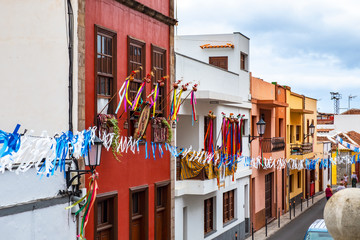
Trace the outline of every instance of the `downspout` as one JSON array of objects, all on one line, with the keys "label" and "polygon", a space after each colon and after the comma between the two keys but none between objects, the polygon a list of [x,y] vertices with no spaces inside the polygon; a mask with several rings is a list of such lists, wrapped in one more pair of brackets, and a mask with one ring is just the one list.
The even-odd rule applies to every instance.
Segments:
[{"label": "downspout", "polygon": [[73,132],[73,124],[72,120],[73,108],[73,41],[74,41],[73,37],[74,33],[73,34],[74,28],[74,24],[73,11],[71,3],[71,0],[67,0],[68,20],[68,34],[69,39],[68,44],[69,64],[69,83],[68,87],[69,103],[69,117],[68,121],[69,127],[69,131]]}]

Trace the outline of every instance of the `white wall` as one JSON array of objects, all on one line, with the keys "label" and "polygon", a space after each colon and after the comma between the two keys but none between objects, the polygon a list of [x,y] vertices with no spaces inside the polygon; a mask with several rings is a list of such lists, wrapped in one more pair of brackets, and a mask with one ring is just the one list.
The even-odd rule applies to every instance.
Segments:
[{"label": "white wall", "polygon": [[[237,180],[235,184],[211,193],[206,195],[200,196],[188,195],[175,198],[175,240],[181,240],[186,239],[191,240],[200,239],[212,239],[220,235],[235,226],[245,221],[244,210],[244,187],[247,183],[249,187],[249,178],[243,178]],[[236,221],[224,227],[223,220],[223,193],[234,189],[236,190],[235,203],[235,215]],[[215,196],[214,224],[213,229],[217,231],[206,238],[204,238],[204,200]],[[185,222],[186,226],[183,225],[183,208],[186,207],[187,213],[187,222]],[[183,235],[184,233],[183,228],[187,229],[187,238]]]},{"label": "white wall", "polygon": [[[192,145],[194,150],[202,150],[204,141],[204,118],[211,111],[217,116],[215,125],[217,138],[221,129],[223,111],[228,117],[231,112],[236,116],[239,114],[244,115],[247,122],[246,126],[246,134],[249,135],[249,124],[251,104],[249,100],[250,88],[249,72],[240,70],[240,51],[249,54],[249,39],[239,34],[222,34],[220,35],[182,36],[176,38],[176,63],[176,79],[183,79],[183,82],[200,81],[197,94],[198,95],[196,109],[198,121],[192,127],[191,116],[192,111],[189,99],[185,100],[178,114],[179,120],[176,132],[176,140],[177,146],[187,148]],[[183,240],[188,239],[204,239],[204,200],[216,196],[216,209],[214,219],[214,227],[217,231],[205,239],[211,239],[222,234],[245,220],[244,214],[249,212],[249,205],[244,210],[244,197],[249,197],[249,193],[244,195],[244,188],[247,183],[249,191],[249,178],[251,171],[248,167],[238,166],[234,182],[231,181],[231,176],[226,177],[225,187],[218,190],[216,179],[206,180],[186,180],[176,181],[175,188],[175,239]],[[223,209],[222,204],[223,193],[233,189],[236,191],[235,217],[237,220],[223,227]],[[207,64],[210,56],[228,56],[228,71]],[[215,45],[230,43],[234,44],[234,49],[201,49],[199,46],[207,43]],[[251,156],[247,137],[243,137],[243,156]],[[186,207],[187,223],[185,227],[183,216],[184,207]],[[222,145],[219,138],[215,145]],[[183,236],[184,230],[189,235]],[[219,103],[212,104],[214,100]],[[212,93],[206,95],[202,93]]]},{"label": "white wall", "polygon": [[[69,65],[67,39],[65,0],[39,0],[25,1],[16,0],[12,1],[2,1],[0,9],[0,27],[2,31],[0,35],[0,60],[1,84],[0,93],[0,130],[12,132],[17,123],[21,124],[20,133],[29,128],[35,130],[35,135],[39,135],[45,129],[51,137],[57,132],[68,131],[68,72]],[[6,216],[0,218],[1,239],[76,239],[76,223],[69,210],[65,210],[67,203]],[[13,172],[6,171],[4,174],[0,174],[0,206],[2,210],[14,204],[22,205],[45,198],[51,199],[57,196],[59,190],[65,190],[65,181],[63,173],[58,173],[51,177],[40,179],[35,170],[31,168],[28,172],[17,175]],[[74,44],[73,117],[74,130],[77,130],[77,70],[77,14],[77,0],[72,0],[74,16]]]},{"label": "white wall", "polygon": [[[3,20],[0,24],[2,31],[0,35],[0,66],[1,78],[0,99],[2,103],[0,109],[0,122],[1,130],[12,132],[17,123],[21,124],[23,128],[34,129],[39,135],[43,129],[52,135],[56,132],[60,132],[68,129],[68,63],[67,32],[65,21],[65,0],[40,0],[24,1],[17,0],[1,2],[0,15]],[[74,127],[77,127],[77,86],[77,81],[74,80]],[[77,32],[77,0],[73,1],[75,27],[74,31],[76,40]],[[77,58],[74,58],[74,76],[77,76]],[[74,44],[75,57],[77,52],[77,40]]]},{"label": "white wall", "polygon": [[[242,52],[248,55],[248,70],[249,68],[250,57],[249,50],[249,39],[238,33],[233,34],[198,35],[178,36],[175,39],[175,52],[179,53],[198,60],[205,63],[209,63],[209,57],[214,56],[228,56],[228,71],[238,74],[238,81],[234,81],[234,76],[229,74],[225,75],[223,70],[219,70],[216,68],[217,72],[212,71],[212,67],[207,67],[201,66],[197,62],[182,59],[176,56],[176,79],[180,79],[183,77],[184,81],[201,80],[200,88],[208,88],[212,91],[215,86],[215,91],[227,94],[232,95],[236,92],[236,96],[240,97],[244,100],[248,100],[250,89],[250,80],[248,71],[240,70],[240,53]],[[234,48],[217,48],[201,49],[200,46],[204,44],[219,45],[225,44],[230,43],[234,44]],[[214,80],[216,84],[212,84]]]},{"label": "white wall", "polygon": [[334,115],[334,126],[336,131],[343,131],[341,132],[353,131],[360,132],[360,115]]}]

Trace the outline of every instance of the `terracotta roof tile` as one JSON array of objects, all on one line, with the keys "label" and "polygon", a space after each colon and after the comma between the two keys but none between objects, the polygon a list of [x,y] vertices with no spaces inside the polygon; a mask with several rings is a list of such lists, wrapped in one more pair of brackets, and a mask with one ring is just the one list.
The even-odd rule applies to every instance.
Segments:
[{"label": "terracotta roof tile", "polygon": [[360,115],[360,109],[350,109],[346,111],[342,113],[340,114],[342,115]]},{"label": "terracotta roof tile", "polygon": [[217,45],[205,44],[200,46],[202,49],[207,48],[234,48],[234,45],[230,43],[226,43],[228,44],[221,45]]}]

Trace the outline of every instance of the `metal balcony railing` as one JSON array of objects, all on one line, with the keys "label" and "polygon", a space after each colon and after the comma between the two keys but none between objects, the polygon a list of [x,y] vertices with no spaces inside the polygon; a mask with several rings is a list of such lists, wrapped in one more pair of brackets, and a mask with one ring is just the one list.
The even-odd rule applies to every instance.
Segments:
[{"label": "metal balcony railing", "polygon": [[264,138],[261,140],[261,144],[262,152],[265,153],[269,153],[273,152],[282,151],[285,149],[285,141],[283,137],[276,137],[272,138]]},{"label": "metal balcony railing", "polygon": [[301,144],[291,144],[291,155],[302,155],[313,152],[313,144],[311,143],[303,143]]}]

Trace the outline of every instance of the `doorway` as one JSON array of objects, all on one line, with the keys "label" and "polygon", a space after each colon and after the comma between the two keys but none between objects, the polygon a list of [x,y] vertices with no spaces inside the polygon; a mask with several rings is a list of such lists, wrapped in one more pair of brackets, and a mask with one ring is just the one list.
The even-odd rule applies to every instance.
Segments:
[{"label": "doorway", "polygon": [[272,205],[273,201],[272,197],[273,187],[272,188],[273,182],[273,173],[268,173],[270,174],[265,175],[265,217],[268,219],[272,218]]}]

